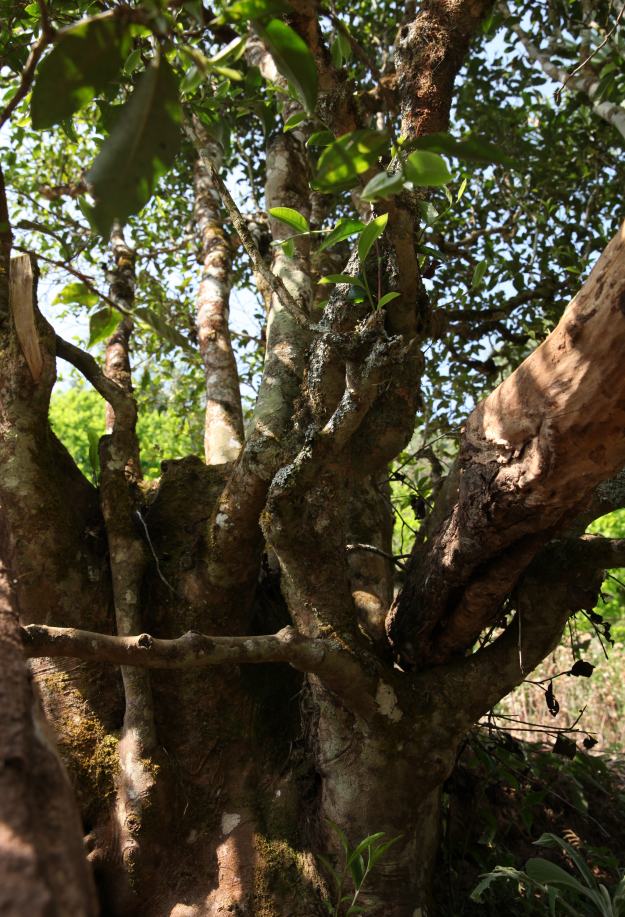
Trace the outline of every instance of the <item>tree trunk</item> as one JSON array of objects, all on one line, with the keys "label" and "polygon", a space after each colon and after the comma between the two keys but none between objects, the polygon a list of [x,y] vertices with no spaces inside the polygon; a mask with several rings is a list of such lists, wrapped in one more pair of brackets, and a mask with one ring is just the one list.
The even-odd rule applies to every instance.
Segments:
[{"label": "tree trunk", "polygon": [[[367,257],[335,248],[330,257],[351,277],[362,274],[371,288],[399,294],[380,310],[348,299],[351,284],[338,283],[318,316],[309,236],[297,237],[292,258],[278,245],[273,248],[272,275],[259,254],[254,264],[267,310],[266,355],[259,395],[245,432],[228,325],[231,254],[216,205],[216,189],[227,207],[214,147],[196,136],[203,165],[196,168],[196,206],[205,270],[198,301],[198,330],[207,383],[206,464],[196,457],[164,462],[158,482],[141,482],[126,318],[109,342],[104,373],[92,357],[57,337],[36,306],[36,266],[28,255],[10,268],[10,234],[2,233],[0,254],[1,410],[0,488],[2,532],[13,532],[19,569],[23,651],[37,680],[78,800],[103,914],[113,917],[214,917],[222,913],[314,917],[338,894],[322,855],[341,873],[345,852],[329,820],[346,833],[351,849],[373,832],[395,841],[358,894],[371,917],[433,917],[432,875],[439,837],[441,791],[466,731],[524,678],[556,645],[571,611],[567,587],[595,588],[607,555],[568,527],[576,516],[606,502],[596,486],[625,465],[623,376],[615,353],[625,334],[624,228],[607,250],[551,337],[473,413],[464,427],[460,453],[408,563],[406,584],[393,602],[392,525],[381,491],[391,461],[407,446],[413,432],[432,312],[418,266],[419,194],[407,190],[369,208],[373,218],[388,214],[387,228]],[[62,806],[73,812],[56,757],[37,747],[37,731],[25,711],[32,692],[15,642],[15,602],[6,580],[0,646],[17,699],[24,766],[0,776],[14,783],[15,810],[2,817],[23,840],[22,874],[32,876],[32,913],[71,897],[73,913],[94,913],[91,883],[70,816],[59,835],[67,858],[67,882],[51,876],[50,828]],[[448,126],[453,84],[471,36],[491,4],[451,0],[425,6],[398,36],[397,66],[404,132],[412,137]],[[48,410],[58,356],[72,363],[108,403],[107,432],[100,442],[99,487],[88,483],[49,426]],[[286,205],[319,226],[323,207],[309,191],[307,140],[313,125],[306,119],[293,130],[271,134],[267,154],[266,209]],[[367,126],[346,73],[333,66],[312,5],[295,0],[289,22],[311,49],[319,71],[319,112],[336,137]],[[118,267],[111,298],[132,305],[134,260],[118,227],[112,240]],[[27,790],[49,780],[55,804],[30,810]],[[248,47],[249,60],[270,67],[261,42]],[[268,221],[274,243],[292,234],[271,215]],[[501,635],[479,647],[483,631],[500,623]],[[363,185],[380,170],[377,163],[361,176]],[[287,120],[299,106],[289,100],[282,113]]]}]

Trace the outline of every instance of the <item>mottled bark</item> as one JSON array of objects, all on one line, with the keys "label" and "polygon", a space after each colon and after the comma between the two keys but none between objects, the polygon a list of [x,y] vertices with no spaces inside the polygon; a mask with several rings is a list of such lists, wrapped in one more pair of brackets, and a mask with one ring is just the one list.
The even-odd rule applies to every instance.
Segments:
[{"label": "mottled bark", "polygon": [[[562,325],[516,375],[477,410],[466,426],[460,481],[451,473],[436,502],[423,558],[415,553],[410,583],[395,609],[406,608],[406,628],[425,619],[430,631],[418,634],[429,667],[410,672],[410,647],[403,641],[398,669],[381,636],[381,621],[390,600],[391,567],[381,555],[347,552],[352,539],[391,551],[390,531],[373,481],[411,438],[424,360],[416,345],[429,332],[429,303],[422,287],[414,245],[419,218],[415,194],[399,195],[373,212],[389,212],[388,228],[380,241],[385,289],[402,294],[381,312],[348,300],[349,285],[338,285],[318,322],[311,315],[314,294],[307,238],[298,239],[293,259],[274,247],[274,277],[250,240],[249,221],[238,214],[210,154],[187,125],[213,183],[269,291],[267,354],[257,403],[238,459],[206,465],[197,456],[163,463],[161,479],[152,486],[129,484],[125,472],[132,453],[136,407],[128,386],[106,377],[90,356],[56,338],[37,315],[45,370],[35,384],[12,335],[3,352],[3,452],[0,458],[0,489],[22,532],[42,499],[44,460],[59,477],[62,460],[42,437],[53,375],[53,351],[74,363],[113,408],[116,423],[101,443],[101,512],[109,548],[117,634],[91,635],[82,595],[73,616],[57,614],[56,597],[83,529],[67,528],[67,550],[45,569],[53,584],[39,604],[53,615],[28,618],[21,638],[33,662],[44,654],[123,667],[126,712],[107,809],[87,838],[103,893],[104,911],[116,917],[212,917],[225,911],[312,917],[332,893],[315,854],[340,853],[323,820],[327,816],[345,829],[353,845],[374,830],[401,837],[361,895],[373,917],[425,917],[433,910],[429,886],[438,835],[440,786],[452,769],[459,743],[471,724],[517,684],[556,645],[567,618],[566,583],[552,580],[549,551],[578,559],[575,583],[583,587],[600,576],[594,567],[624,550],[571,536],[537,551],[578,510],[580,486],[586,503],[595,484],[622,463],[620,390],[599,301],[612,295],[617,333],[623,284],[611,288],[608,270],[594,313],[584,294]],[[448,117],[454,76],[483,10],[460,4],[426,8],[401,39],[405,80],[399,84],[410,136],[435,124],[416,114],[421,88],[439,119]],[[266,207],[291,206],[317,226],[324,219],[322,203],[309,194],[305,123],[299,130],[272,135],[267,158]],[[311,48],[321,76],[319,111],[338,136],[363,125],[347,73],[333,68],[312,6],[296,1],[289,21]],[[496,642],[470,656],[448,651],[469,616],[471,627],[483,627],[485,607],[515,585],[515,618]],[[53,550],[36,529],[35,545],[22,549],[35,583],[42,585],[34,562]],[[363,272],[377,289],[378,265],[374,251],[363,265],[353,253],[344,272]],[[406,603],[418,585],[430,574],[437,588],[427,602]],[[458,627],[454,615],[463,597],[449,590],[450,569],[471,605]],[[251,43],[247,60],[271,71],[265,48]],[[19,489],[10,482],[16,454],[26,467]],[[275,242],[292,234],[283,224],[269,220]],[[585,385],[572,386],[565,367],[568,358]],[[200,221],[219,215],[211,193]],[[56,536],[58,523],[43,501],[44,521]],[[592,456],[588,438],[598,437],[605,450]],[[27,441],[14,444],[18,420]],[[615,504],[609,487],[597,502]],[[564,576],[575,561],[560,562]]]},{"label": "mottled bark", "polygon": [[[194,168],[195,200],[195,215],[201,239],[203,270],[198,292],[197,307],[197,322],[200,350],[205,367],[207,398],[204,443],[207,464],[218,464],[235,461],[239,454],[244,437],[241,401],[237,368],[229,332],[229,300],[232,278],[232,249],[230,239],[224,228],[220,211],[220,197],[201,158]],[[223,153],[219,144],[203,139],[217,168],[221,168]]]},{"label": "mottled bark", "polygon": [[57,752],[51,730],[45,719],[37,691],[24,659],[20,642],[17,591],[19,574],[15,549],[4,505],[0,507],[0,912],[7,917],[46,917],[52,913],[61,917],[94,917],[98,912],[94,884],[83,846],[80,821],[74,796],[65,770]]},{"label": "mottled bark", "polygon": [[397,77],[401,100],[402,134],[413,137],[448,131],[454,84],[474,33],[492,6],[488,0],[426,0],[420,6],[416,16],[409,24],[402,25],[395,46],[395,58]]}]

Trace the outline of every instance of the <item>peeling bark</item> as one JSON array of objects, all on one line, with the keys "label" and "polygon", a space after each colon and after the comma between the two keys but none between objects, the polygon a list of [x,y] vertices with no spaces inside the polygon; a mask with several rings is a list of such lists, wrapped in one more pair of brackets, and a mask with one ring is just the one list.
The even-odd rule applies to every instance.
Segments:
[{"label": "peeling bark", "polygon": [[620,432],[625,424],[622,372],[614,356],[614,341],[625,332],[623,255],[625,240],[625,224],[603,253],[581,290],[568,306],[558,327],[541,346],[474,411],[465,425],[460,453],[462,469],[458,504],[433,537],[414,554],[409,577],[386,623],[393,648],[408,665],[432,665],[462,653],[495,618],[502,602],[538,550],[586,509],[599,482],[620,470],[625,462],[625,448]]}]

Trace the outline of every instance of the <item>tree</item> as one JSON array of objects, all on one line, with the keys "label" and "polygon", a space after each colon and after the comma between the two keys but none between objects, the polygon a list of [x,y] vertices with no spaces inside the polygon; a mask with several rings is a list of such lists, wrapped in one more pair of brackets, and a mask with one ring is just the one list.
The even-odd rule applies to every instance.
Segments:
[{"label": "tree", "polygon": [[[103,913],[115,915],[318,914],[332,893],[332,876],[316,855],[334,860],[341,852],[325,818],[341,827],[353,844],[374,831],[398,839],[358,899],[372,915],[430,915],[441,791],[467,729],[524,679],[557,644],[570,615],[595,606],[604,568],[625,564],[623,541],[584,535],[586,524],[625,503],[625,403],[618,345],[625,332],[624,228],[616,232],[622,212],[621,3],[554,3],[511,9],[480,0],[369,5],[243,0],[215,13],[195,3],[93,6],[42,2],[3,6],[2,60],[9,139],[3,162],[0,275],[2,444],[0,459],[6,604],[0,633],[8,697],[25,678],[16,642],[15,607],[21,606],[23,644],[77,796]],[[36,854],[1,865],[23,891],[36,872],[29,905],[10,898],[7,913],[45,913],[43,886],[59,913],[94,914],[95,902],[69,817],[59,848],[70,866],[64,883],[50,882],[42,824],[23,809],[19,828]],[[81,472],[48,421],[58,358],[72,364],[107,404],[107,431],[91,449],[96,486]],[[168,403],[190,418],[206,388],[204,461],[195,456],[163,462],[159,479],[143,479],[136,406]],[[37,308],[40,268],[71,274],[58,298],[70,311],[91,310],[88,349],[63,341]],[[256,333],[228,328],[232,287],[256,289],[267,324]],[[395,599],[391,483],[402,522],[419,522]],[[61,799],[22,752],[15,757],[23,787]],[[27,704],[14,712],[26,750],[34,742]],[[532,61],[565,88],[559,103],[552,102]],[[202,263],[194,318],[191,258]],[[239,208],[232,173],[254,209]]]}]

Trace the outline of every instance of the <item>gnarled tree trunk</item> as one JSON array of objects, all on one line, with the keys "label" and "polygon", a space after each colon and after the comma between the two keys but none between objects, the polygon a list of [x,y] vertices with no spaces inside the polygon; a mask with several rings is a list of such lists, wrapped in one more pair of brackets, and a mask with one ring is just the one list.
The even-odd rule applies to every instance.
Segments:
[{"label": "gnarled tree trunk", "polygon": [[[365,274],[371,287],[400,294],[382,311],[348,299],[350,284],[337,284],[317,321],[309,236],[297,238],[292,259],[274,246],[273,276],[257,261],[267,316],[267,351],[259,397],[245,432],[228,326],[230,251],[216,192],[227,202],[211,150],[198,138],[203,164],[196,168],[196,207],[205,266],[198,304],[198,331],[207,380],[206,465],[197,456],[163,463],[160,480],[141,484],[126,324],[111,338],[105,373],[88,354],[57,337],[36,306],[36,266],[27,255],[14,260],[9,284],[10,236],[4,232],[0,268],[1,522],[16,542],[15,558],[2,537],[3,564],[19,568],[23,644],[76,792],[103,912],[118,917],[206,917],[223,913],[318,915],[337,890],[318,853],[342,868],[342,849],[326,818],[344,830],[353,846],[374,831],[398,839],[368,878],[359,899],[373,917],[422,917],[433,912],[430,882],[438,838],[440,793],[466,731],[555,647],[570,613],[566,584],[595,587],[598,571],[621,546],[582,538],[569,526],[578,515],[616,503],[596,488],[625,465],[625,386],[615,343],[625,339],[625,229],[612,241],[554,333],[471,415],[463,431],[459,462],[441,489],[426,532],[409,559],[406,583],[393,602],[390,525],[379,483],[389,463],[409,442],[420,405],[421,347],[430,334],[431,308],[422,283],[415,243],[420,220],[416,193],[404,191],[373,209],[389,215],[385,234],[363,265],[352,252],[342,272]],[[425,5],[398,35],[396,64],[405,134],[447,129],[454,79],[473,33],[490,4],[457,0]],[[72,363],[108,403],[109,428],[100,442],[101,476],[97,490],[84,478],[49,426],[48,409],[58,356]],[[308,120],[270,138],[267,155],[266,207],[289,206],[313,221],[322,219],[308,183]],[[366,125],[345,73],[333,67],[312,6],[296,0],[289,22],[313,51],[320,78],[319,112],[337,137]],[[69,827],[65,841],[76,913],[93,913],[90,879]],[[37,893],[46,898],[47,853],[34,857],[32,836],[48,831],[36,820],[23,829],[28,874],[37,875]],[[114,295],[132,296],[132,256],[118,231],[113,238],[119,272]],[[482,631],[500,620],[505,598],[517,614],[494,643],[470,653]],[[11,633],[0,649],[12,654],[16,681],[27,682]],[[269,218],[273,241],[285,240],[285,225]],[[23,769],[19,793],[38,776]],[[263,46],[254,46],[255,59],[269,67]]]}]

